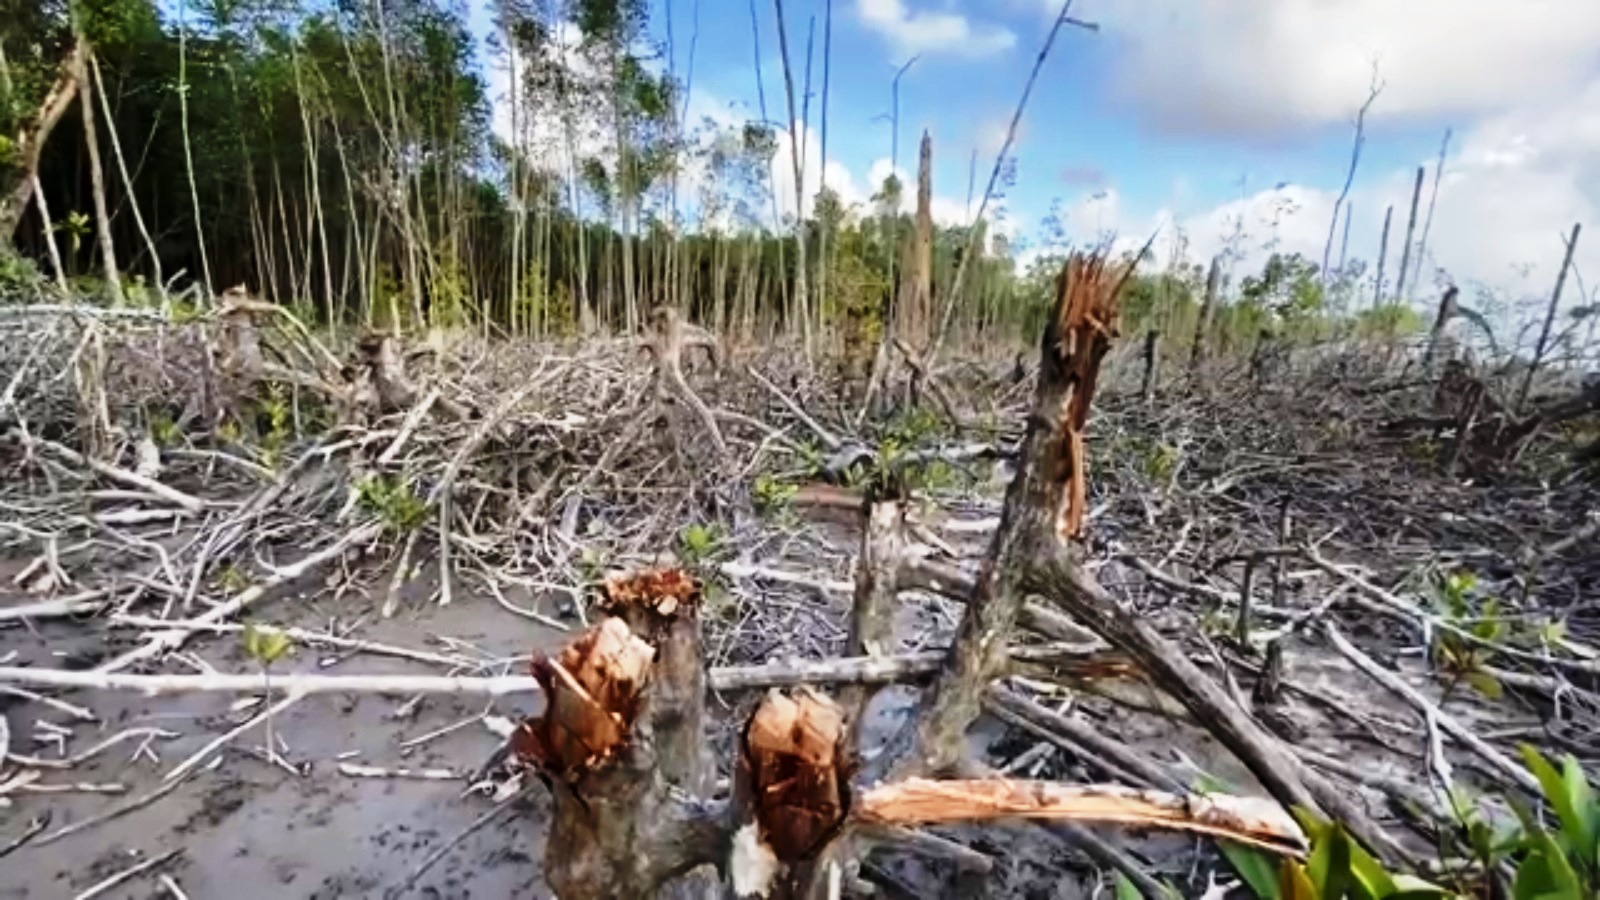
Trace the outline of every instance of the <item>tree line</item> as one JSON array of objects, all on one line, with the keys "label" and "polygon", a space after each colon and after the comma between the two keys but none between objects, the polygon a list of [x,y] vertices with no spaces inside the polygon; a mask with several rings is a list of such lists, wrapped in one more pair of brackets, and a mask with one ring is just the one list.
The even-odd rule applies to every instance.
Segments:
[{"label": "tree line", "polygon": [[[483,64],[462,8],[443,0],[183,0],[6,0],[0,59],[0,280],[43,279],[110,303],[159,303],[185,284],[214,294],[239,283],[323,323],[378,327],[472,327],[490,333],[537,336],[638,329],[656,304],[673,303],[719,331],[754,340],[780,334],[871,343],[891,329],[920,346],[947,330],[965,338],[1009,339],[1038,333],[1067,246],[1043,247],[1022,267],[1014,248],[984,220],[969,226],[935,224],[928,210],[931,147],[925,138],[915,204],[892,174],[866,203],[847,207],[830,188],[783,205],[808,209],[803,218],[781,213],[773,167],[812,164],[779,153],[778,130],[769,119],[732,125],[685,121],[690,83],[652,38],[643,0],[500,1],[486,55],[512,70],[509,139],[496,132]],[[1355,261],[1327,280],[1302,256],[1274,255],[1261,272],[1243,278],[1217,311],[1220,333],[1242,346],[1263,330],[1315,336],[1354,324],[1391,331],[1417,325],[1402,307],[1354,318],[1351,297],[1365,267]],[[1192,333],[1205,280],[1201,266],[1141,267],[1130,287],[1129,326],[1177,335]],[[797,112],[793,82],[783,87],[792,121],[809,116],[816,69],[808,39]]]}]

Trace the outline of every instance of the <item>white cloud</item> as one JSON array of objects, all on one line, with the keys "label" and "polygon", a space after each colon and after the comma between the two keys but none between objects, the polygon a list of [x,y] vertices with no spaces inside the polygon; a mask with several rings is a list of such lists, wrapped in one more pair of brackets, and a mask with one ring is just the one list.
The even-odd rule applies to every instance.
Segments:
[{"label": "white cloud", "polygon": [[1600,43],[1600,4],[1590,0],[1529,0],[1511,7],[1498,0],[1081,0],[1073,14],[1102,24],[1102,38],[1117,47],[1119,61],[1111,81],[1117,94],[1162,127],[1194,132],[1275,134],[1301,127],[1348,121],[1366,95],[1375,59],[1386,86],[1372,113],[1374,118],[1485,115],[1536,99],[1596,73]]},{"label": "white cloud", "polygon": [[[1563,236],[1576,221],[1599,231],[1600,213],[1600,81],[1598,77],[1581,90],[1565,92],[1564,98],[1533,104],[1485,119],[1463,134],[1447,164],[1419,280],[1414,262],[1415,302],[1427,306],[1437,297],[1436,271],[1463,288],[1470,297],[1480,284],[1536,311],[1546,302],[1564,252]],[[1300,253],[1320,264],[1337,190],[1286,184],[1188,215],[1163,209],[1150,214],[1130,214],[1113,191],[1097,202],[1086,198],[1068,211],[1066,225],[1074,241],[1092,243],[1102,229],[1117,231],[1120,249],[1138,245],[1158,226],[1163,232],[1155,247],[1158,264],[1165,265],[1176,227],[1184,232],[1188,261],[1201,262],[1232,246],[1237,251],[1236,278],[1258,269],[1271,250]],[[1355,212],[1348,257],[1366,261],[1369,277],[1376,267],[1385,208],[1394,206],[1385,276],[1386,291],[1392,294],[1402,258],[1414,169],[1378,173],[1351,192]],[[1595,302],[1600,280],[1600,241],[1585,235],[1574,258],[1579,279],[1568,280],[1563,308]],[[1429,160],[1416,231],[1419,241],[1433,183],[1433,160]],[[1331,252],[1336,265],[1343,232],[1342,223]],[[1370,281],[1360,297],[1363,304],[1372,302]]]},{"label": "white cloud", "polygon": [[1003,27],[986,24],[975,24],[964,15],[947,12],[916,11],[908,8],[906,0],[856,0],[857,13],[864,24],[884,37],[890,44],[896,55],[902,59],[918,54],[940,53],[970,57],[981,57],[1009,50],[1016,45],[1016,35]]}]

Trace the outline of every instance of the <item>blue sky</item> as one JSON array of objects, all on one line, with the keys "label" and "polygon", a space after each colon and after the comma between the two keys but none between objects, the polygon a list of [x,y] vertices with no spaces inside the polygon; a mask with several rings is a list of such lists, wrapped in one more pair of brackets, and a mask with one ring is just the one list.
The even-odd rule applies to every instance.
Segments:
[{"label": "blue sky", "polygon": [[[1435,280],[1488,286],[1514,300],[1547,291],[1562,251],[1559,233],[1600,211],[1600,4],[1592,0],[1524,0],[1513,13],[1494,0],[1075,0],[1071,15],[1100,25],[1098,32],[1065,26],[1035,88],[1015,147],[1016,181],[1003,201],[1012,231],[1037,246],[1046,214],[1059,203],[1071,239],[1089,242],[1108,229],[1138,242],[1159,228],[1167,245],[1181,232],[1193,259],[1209,258],[1243,222],[1242,265],[1252,265],[1276,244],[1319,258],[1350,153],[1351,123],[1376,73],[1384,87],[1373,105],[1360,173],[1353,188],[1352,256],[1374,260],[1385,206],[1396,206],[1390,269],[1396,268],[1415,165],[1432,166],[1446,127],[1455,130],[1424,271],[1428,294]],[[865,201],[888,168],[890,79],[898,65],[918,54],[901,87],[900,166],[914,169],[918,136],[926,128],[934,139],[936,216],[952,221],[965,217],[969,159],[977,148],[979,191],[1059,3],[1041,0],[835,0],[827,180],[849,200]],[[757,117],[750,7],[746,0],[652,0],[652,35],[663,42],[671,3],[676,70],[684,72],[699,3],[691,118],[710,113],[729,121]],[[789,46],[799,92],[808,26],[815,19],[812,126],[819,127],[824,0],[785,0]],[[780,121],[786,117],[773,3],[756,0],[768,116]],[[1580,246],[1579,263],[1600,283],[1600,239]],[[792,191],[785,144],[775,178]],[[806,142],[809,172],[821,169],[814,137]]]}]

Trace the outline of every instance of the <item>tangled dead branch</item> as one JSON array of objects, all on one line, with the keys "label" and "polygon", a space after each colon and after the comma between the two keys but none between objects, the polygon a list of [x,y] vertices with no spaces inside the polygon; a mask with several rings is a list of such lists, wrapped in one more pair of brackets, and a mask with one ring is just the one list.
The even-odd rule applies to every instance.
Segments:
[{"label": "tangled dead branch", "polygon": [[[908,828],[1023,817],[1219,835],[1292,856],[1305,848],[1297,829],[1235,797],[1194,792],[1196,734],[1212,734],[1277,802],[1332,814],[1379,856],[1405,861],[1418,851],[1373,804],[1389,798],[1430,845],[1450,830],[1434,772],[1524,791],[1526,773],[1506,767],[1512,741],[1532,737],[1592,759],[1596,653],[1593,487],[1563,456],[1594,411],[1591,386],[1517,420],[1496,409],[1490,374],[1433,407],[1432,383],[1356,383],[1351,360],[1310,354],[1244,399],[1217,358],[1195,366],[1201,393],[1122,390],[1113,342],[1118,273],[1096,258],[1076,258],[1064,273],[1030,401],[1008,382],[1012,362],[923,374],[942,393],[936,433],[914,434],[900,465],[957,471],[962,487],[895,478],[827,386],[780,351],[725,366],[712,338],[667,311],[653,319],[648,370],[627,361],[637,342],[411,351],[396,336],[364,335],[336,357],[276,309],[236,307],[184,322],[133,316],[54,316],[41,341],[0,351],[6,423],[0,538],[17,557],[18,600],[0,604],[0,620],[99,638],[143,630],[63,671],[41,656],[0,662],[0,681],[38,689],[276,692],[221,734],[224,744],[272,710],[305,710],[304,698],[336,691],[498,697],[538,691],[547,709],[512,734],[517,758],[548,781],[554,818],[543,874],[561,896],[637,895],[712,865],[743,895],[806,893],[881,875],[881,853],[910,853],[1002,879],[971,830],[931,836]],[[344,618],[280,630],[335,655],[379,653],[442,675],[168,674],[253,618],[361,606],[375,572],[390,589],[377,605],[400,617],[456,595],[579,634],[520,677],[526,654],[479,654],[457,642],[425,650],[353,637]],[[995,751],[1010,774],[976,779],[970,728],[985,712],[1013,728]],[[1055,829],[1144,886],[1152,864],[1063,827]],[[911,711],[884,715],[880,685],[925,684]],[[464,766],[344,764],[350,773],[454,773]],[[1396,680],[1378,692],[1368,684],[1335,635]],[[733,483],[765,507],[764,519],[728,514]],[[983,404],[1026,429],[971,430]],[[690,347],[714,350],[715,380],[687,367]],[[737,692],[783,687],[752,707]],[[1003,499],[973,485],[1011,478]],[[1497,684],[1502,700],[1455,688]],[[217,759],[210,742],[183,773]],[[317,600],[281,600],[305,584]]]}]

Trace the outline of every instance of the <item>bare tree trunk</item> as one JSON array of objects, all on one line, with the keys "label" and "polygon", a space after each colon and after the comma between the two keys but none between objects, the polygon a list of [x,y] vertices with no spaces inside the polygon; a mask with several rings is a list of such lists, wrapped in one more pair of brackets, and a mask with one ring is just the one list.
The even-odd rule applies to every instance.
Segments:
[{"label": "bare tree trunk", "polygon": [[1565,255],[1553,290],[1551,299],[1536,347],[1533,359],[1525,374],[1515,406],[1516,411],[1520,413],[1526,402],[1531,386],[1532,381],[1542,363],[1567,276],[1581,232],[1581,223],[1575,223],[1566,244]]},{"label": "bare tree trunk", "polygon": [[1345,203],[1345,215],[1344,226],[1341,240],[1338,267],[1341,274],[1345,268],[1348,257],[1348,249],[1351,224],[1353,217],[1354,206],[1353,201]]},{"label": "bare tree trunk", "polygon": [[8,251],[34,189],[43,146],[79,91],[85,49],[82,43],[76,40],[58,69],[57,77],[32,120],[24,124],[11,139],[14,146],[13,152],[18,162],[15,168],[17,175],[15,182],[0,197],[0,250]]},{"label": "bare tree trunk", "polygon": [[87,40],[80,36],[76,44],[85,48],[77,57],[80,106],[90,165],[92,196],[96,217],[96,231],[102,259],[106,296],[113,306],[123,306],[124,299],[111,231],[110,215],[106,201],[103,169],[101,163],[92,100],[93,89],[88,73],[86,58],[93,51],[87,47]]},{"label": "bare tree trunk", "polygon": [[1141,392],[1141,399],[1144,404],[1148,405],[1153,401],[1157,377],[1160,334],[1158,330],[1152,329],[1147,332],[1143,352],[1144,368]]},{"label": "bare tree trunk", "polygon": [[1395,300],[1398,304],[1406,299],[1406,287],[1412,254],[1413,243],[1421,192],[1425,176],[1425,167],[1420,166],[1416,168],[1414,188],[1410,208],[1395,294]]},{"label": "bare tree trunk", "polygon": [[904,260],[899,288],[896,331],[911,347],[926,348],[931,326],[933,224],[931,217],[931,163],[932,147],[930,135],[925,130],[920,144],[916,210],[913,233],[903,249]]},{"label": "bare tree trunk", "polygon": [[210,270],[193,160],[192,146],[189,134],[187,64],[187,29],[185,21],[186,0],[179,0],[178,26],[179,30],[179,82],[177,90],[180,107],[180,122],[182,130],[186,172],[190,190],[196,240],[201,260],[204,290],[208,297],[215,296],[215,287]]},{"label": "bare tree trunk", "polygon": [[972,260],[977,254],[978,227],[994,194],[994,190],[1017,132],[1025,108],[1043,65],[1050,53],[1062,26],[1068,24],[1096,31],[1096,26],[1069,17],[1074,0],[1065,0],[1035,60],[1027,82],[1009,123],[1006,136],[999,150],[975,216],[970,224],[965,248],[950,287],[932,344],[925,355],[925,362],[931,368],[943,343]]},{"label": "bare tree trunk", "polygon": [[[831,41],[833,14],[833,0],[825,0],[824,30],[820,136],[820,157],[818,161],[819,189],[826,189],[829,107],[831,64]],[[825,223],[819,230],[819,251],[817,293],[817,303],[819,322],[826,313],[827,296],[830,267],[829,244],[829,230]]]},{"label": "bare tree trunk", "polygon": [[1322,284],[1326,285],[1329,262],[1340,210],[1348,196],[1359,164],[1365,140],[1365,118],[1384,86],[1374,71],[1367,98],[1359,110],[1355,122],[1351,157],[1345,180],[1335,204],[1322,260]]},{"label": "bare tree trunk", "polygon": [[88,57],[98,91],[99,104],[106,123],[110,142],[135,223],[150,255],[155,290],[164,302],[166,296],[164,275],[158,251],[145,222],[134,193],[134,182],[129,172],[116,130],[111,108],[106,96],[105,81],[96,56],[91,52]]},{"label": "bare tree trunk", "polygon": [[1195,329],[1188,366],[1187,379],[1192,386],[1205,353],[1205,343],[1208,335],[1220,285],[1221,265],[1221,256],[1214,256],[1211,262],[1202,303]]},{"label": "bare tree trunk", "polygon": [[43,227],[43,237],[53,269],[57,286],[64,298],[70,291],[63,262],[56,242],[55,231],[44,192],[36,174],[33,179],[34,187],[33,198],[39,212]]},{"label": "bare tree trunk", "polygon": [[1386,211],[1380,242],[1380,250],[1378,258],[1374,284],[1373,307],[1375,310],[1382,305],[1384,296],[1383,283],[1393,208],[1391,204]]},{"label": "bare tree trunk", "polygon": [[795,183],[795,218],[796,266],[794,282],[794,305],[796,317],[801,321],[804,345],[808,356],[814,349],[808,302],[807,250],[806,221],[804,210],[804,134],[796,131],[800,123],[796,116],[794,87],[787,43],[785,19],[782,0],[774,0],[782,66],[786,90],[792,163]]},{"label": "bare tree trunk", "polygon": [[1422,268],[1425,264],[1426,252],[1444,168],[1452,135],[1451,129],[1447,129],[1442,140],[1428,209],[1417,251],[1416,273],[1411,281],[1413,294],[1421,277]]}]

